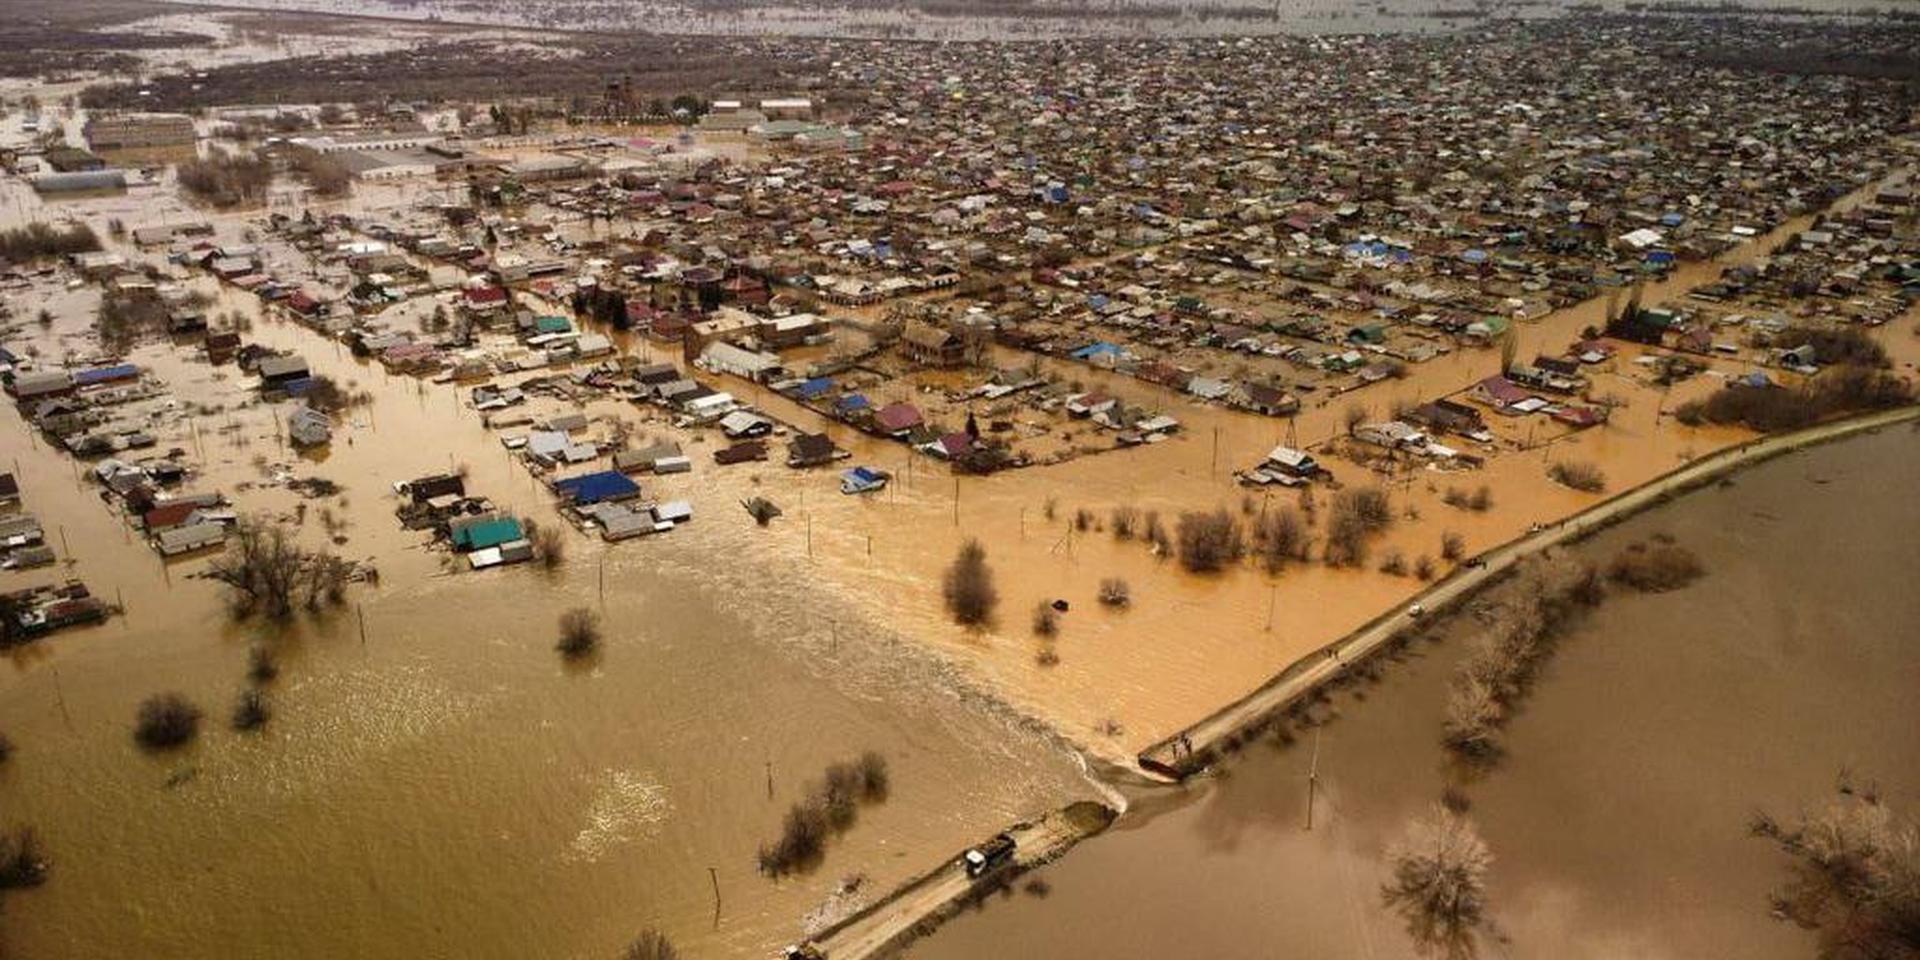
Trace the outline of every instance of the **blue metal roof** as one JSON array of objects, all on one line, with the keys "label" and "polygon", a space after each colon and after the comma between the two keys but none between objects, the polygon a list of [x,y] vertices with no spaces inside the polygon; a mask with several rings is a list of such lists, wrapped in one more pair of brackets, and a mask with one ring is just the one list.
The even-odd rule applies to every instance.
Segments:
[{"label": "blue metal roof", "polygon": [[639,485],[623,474],[608,470],[555,481],[554,489],[577,505],[585,505],[636,496],[639,492]]},{"label": "blue metal roof", "polygon": [[83,386],[138,376],[138,366],[131,364],[121,364],[112,366],[74,372],[71,377],[75,386]]}]

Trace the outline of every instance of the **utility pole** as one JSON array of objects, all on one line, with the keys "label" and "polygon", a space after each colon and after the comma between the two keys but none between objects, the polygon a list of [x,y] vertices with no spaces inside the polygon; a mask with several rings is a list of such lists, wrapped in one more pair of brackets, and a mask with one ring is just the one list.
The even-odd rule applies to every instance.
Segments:
[{"label": "utility pole", "polygon": [[62,715],[64,724],[70,733],[73,732],[73,725],[70,714],[66,705],[57,667],[52,667],[51,672],[56,696],[56,700]]},{"label": "utility pole", "polygon": [[1317,766],[1320,749],[1321,727],[1315,727],[1314,748],[1310,765],[1308,784],[1307,820],[1306,829],[1310,831],[1313,829],[1313,818],[1315,798],[1317,786]]},{"label": "utility pole", "polygon": [[710,881],[712,885],[715,903],[714,908],[713,929],[717,931],[721,915],[721,899],[720,890],[717,879],[717,871],[715,867],[709,866]]}]

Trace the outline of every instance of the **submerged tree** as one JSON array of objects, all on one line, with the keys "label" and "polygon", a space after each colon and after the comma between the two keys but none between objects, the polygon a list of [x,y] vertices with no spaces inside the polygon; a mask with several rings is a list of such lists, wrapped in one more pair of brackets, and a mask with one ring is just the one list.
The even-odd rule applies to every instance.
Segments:
[{"label": "submerged tree", "polygon": [[1461,960],[1477,955],[1478,937],[1486,923],[1485,881],[1492,857],[1474,825],[1462,815],[1437,804],[1426,815],[1412,822],[1404,838],[1388,853],[1393,875],[1382,887],[1383,901],[1402,916],[1419,953]]},{"label": "submerged tree", "polygon": [[1216,508],[1213,512],[1195,511],[1183,512],[1178,519],[1176,530],[1177,553],[1183,567],[1191,572],[1205,573],[1218,571],[1240,560],[1245,551],[1245,539],[1237,519],[1224,508]]},{"label": "submerged tree", "polygon": [[228,586],[235,612],[242,616],[257,613],[273,618],[285,618],[301,605],[311,608],[342,602],[352,565],[326,551],[308,551],[297,544],[286,528],[253,518],[238,524],[227,551],[209,565],[207,576]]},{"label": "submerged tree", "polygon": [[943,595],[948,611],[957,623],[967,626],[983,625],[990,620],[999,599],[991,571],[987,564],[984,546],[976,539],[970,538],[964,543],[955,559],[946,571],[943,581]]},{"label": "submerged tree", "polygon": [[0,890],[39,886],[44,882],[51,867],[39,844],[38,837],[33,828],[23,826],[0,834]]},{"label": "submerged tree", "polygon": [[620,960],[678,960],[680,954],[666,935],[656,930],[649,929],[642,932],[620,955]]},{"label": "submerged tree", "polygon": [[566,610],[559,619],[560,637],[555,647],[568,659],[575,659],[589,655],[598,649],[601,637],[599,619],[593,611],[583,606]]},{"label": "submerged tree", "polygon": [[1770,896],[1774,916],[1816,933],[1820,960],[1896,960],[1920,956],[1920,833],[1913,822],[1896,816],[1873,789],[1857,789],[1843,774],[1835,797],[1820,813],[1800,815],[1792,824],[1783,824],[1764,813],[1757,815],[1751,829],[1754,835],[1771,841],[1790,858],[1788,883]]},{"label": "submerged tree", "polygon": [[270,717],[270,710],[263,694],[259,690],[247,689],[240,694],[231,716],[231,725],[234,730],[244,732],[255,731],[264,726]]},{"label": "submerged tree", "polygon": [[183,695],[176,693],[153,695],[140,704],[136,720],[135,735],[138,744],[150,750],[166,750],[184,745],[197,735],[201,718],[201,711]]}]

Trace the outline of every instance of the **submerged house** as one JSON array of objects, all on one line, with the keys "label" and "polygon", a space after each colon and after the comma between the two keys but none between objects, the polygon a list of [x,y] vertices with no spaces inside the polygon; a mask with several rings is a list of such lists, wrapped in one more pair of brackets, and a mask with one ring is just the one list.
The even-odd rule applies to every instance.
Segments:
[{"label": "submerged house", "polygon": [[519,520],[509,516],[494,514],[454,519],[449,525],[450,539],[455,549],[464,552],[499,546],[524,538],[524,531]]},{"label": "submerged house", "polygon": [[330,443],[333,421],[329,415],[311,407],[301,406],[288,417],[287,430],[290,442],[297,448],[307,448]]},{"label": "submerged house", "polygon": [[173,527],[159,531],[154,537],[154,545],[162,555],[172,557],[210,548],[224,544],[227,534],[227,527],[220,522],[201,521]]},{"label": "submerged house", "polygon": [[901,337],[900,348],[906,359],[919,365],[938,368],[958,367],[965,362],[967,351],[965,340],[953,331],[934,326],[922,321],[915,320],[908,323]]},{"label": "submerged house", "polygon": [[640,486],[627,476],[615,470],[606,470],[558,480],[552,484],[554,490],[574,506],[587,506],[599,503],[629,500],[640,496]]},{"label": "submerged house", "polygon": [[849,452],[838,449],[825,433],[797,435],[790,440],[788,446],[788,466],[795,468],[802,468],[821,465],[849,456]]},{"label": "submerged house", "polygon": [[279,390],[293,392],[299,389],[310,377],[308,364],[299,356],[268,356],[260,359],[256,367],[262,390]]}]

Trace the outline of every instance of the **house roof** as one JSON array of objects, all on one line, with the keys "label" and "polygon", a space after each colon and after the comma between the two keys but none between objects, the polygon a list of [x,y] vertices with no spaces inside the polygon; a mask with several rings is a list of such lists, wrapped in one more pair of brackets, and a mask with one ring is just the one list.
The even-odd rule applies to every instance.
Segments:
[{"label": "house roof", "polygon": [[306,362],[298,356],[273,356],[260,359],[257,367],[258,373],[264,378],[304,375],[309,371]]},{"label": "house roof", "polygon": [[452,539],[455,546],[471,550],[496,546],[522,538],[521,522],[511,517],[480,518],[477,522],[454,524],[452,531]]},{"label": "house roof", "polygon": [[902,339],[913,345],[929,349],[941,349],[953,340],[954,336],[951,331],[935,327],[922,321],[915,320],[908,323],[902,335]]},{"label": "house roof", "polygon": [[151,531],[177,526],[184,522],[196,511],[200,509],[202,505],[196,502],[172,502],[155,507],[144,514],[143,521],[145,528]]},{"label": "house roof", "polygon": [[1502,376],[1495,375],[1480,381],[1476,386],[1486,396],[1502,403],[1510,403],[1522,401],[1531,394]]},{"label": "house roof", "polygon": [[826,456],[834,452],[835,446],[825,433],[818,434],[798,434],[789,441],[790,452],[796,457],[807,458]]},{"label": "house roof", "polygon": [[630,498],[639,495],[639,485],[625,475],[616,471],[602,471],[556,481],[553,486],[555,490],[579,506],[606,501]]},{"label": "house roof", "polygon": [[875,422],[882,428],[891,432],[911,429],[924,421],[920,411],[910,403],[896,402],[882,408],[875,415]]}]

